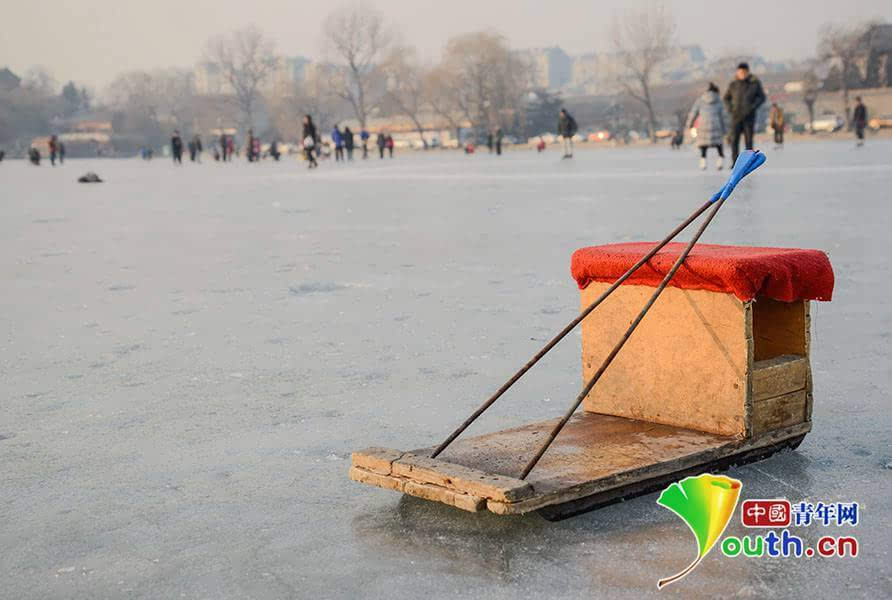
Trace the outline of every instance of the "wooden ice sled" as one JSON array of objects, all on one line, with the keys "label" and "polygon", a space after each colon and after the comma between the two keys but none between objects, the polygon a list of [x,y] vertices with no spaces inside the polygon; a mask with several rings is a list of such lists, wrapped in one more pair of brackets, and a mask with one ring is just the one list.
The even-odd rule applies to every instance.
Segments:
[{"label": "wooden ice sled", "polygon": [[[430,459],[433,447],[406,451],[372,447],[353,454],[350,479],[476,512],[485,510],[502,515],[536,512],[555,520],[658,489],[688,475],[714,471],[764,458],[785,448],[795,448],[811,429],[812,385],[809,358],[810,320],[808,299],[785,302],[758,296],[746,302],[729,293],[668,287],[583,404],[525,480],[517,477],[557,420],[542,421],[479,436],[456,439],[437,459]],[[588,379],[654,289],[648,285],[622,285],[582,322],[582,380]],[[581,305],[588,306],[609,284],[592,282],[581,293]]]}]

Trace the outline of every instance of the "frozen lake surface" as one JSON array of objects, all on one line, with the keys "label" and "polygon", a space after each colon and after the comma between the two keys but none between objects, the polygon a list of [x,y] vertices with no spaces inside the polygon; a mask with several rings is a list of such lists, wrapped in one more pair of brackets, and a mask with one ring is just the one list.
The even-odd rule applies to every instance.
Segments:
[{"label": "frozen lake surface", "polygon": [[[569,274],[570,253],[579,246],[616,241],[659,239],[717,188],[727,173],[698,172],[693,152],[660,148],[580,151],[572,162],[523,150],[496,156],[433,152],[341,166],[330,162],[311,174],[294,162],[173,167],[167,160],[73,160],[56,169],[11,160],[0,164],[0,344],[0,596],[7,598],[637,598],[656,593],[656,580],[683,569],[696,554],[688,527],[648,495],[562,522],[467,513],[351,482],[347,477],[350,451],[374,445],[407,449],[432,445],[441,439],[577,312],[578,292]],[[890,407],[892,142],[789,144],[737,190],[704,237],[703,242],[821,248],[829,253],[837,275],[834,301],[813,304],[814,429],[798,449],[727,473],[744,481],[743,497],[861,502],[861,524],[855,529],[802,528],[803,538],[857,533],[861,554],[857,559],[729,559],[714,550],[686,580],[661,592],[674,597],[821,597],[876,598],[892,596]],[[570,336],[471,429],[477,433],[562,414],[580,388],[579,336]],[[96,170],[107,183],[81,186],[74,181],[87,170]],[[747,534],[735,517],[725,534]]]}]

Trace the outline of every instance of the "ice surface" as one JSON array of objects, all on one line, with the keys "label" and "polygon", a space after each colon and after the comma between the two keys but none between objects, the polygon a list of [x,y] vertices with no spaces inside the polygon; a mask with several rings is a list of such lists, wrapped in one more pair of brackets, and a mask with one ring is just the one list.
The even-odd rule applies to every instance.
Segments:
[{"label": "ice surface", "polygon": [[[572,162],[524,150],[496,156],[436,152],[306,170],[299,163],[172,165],[165,161],[69,160],[62,169],[10,161],[0,164],[0,384],[0,596],[11,598],[404,598],[637,598],[656,593],[656,581],[685,567],[695,554],[693,538],[681,520],[655,504],[655,493],[554,525],[534,515],[518,518],[474,515],[348,481],[350,451],[372,445],[411,449],[437,443],[575,313],[579,295],[569,274],[570,252],[584,244],[658,239],[717,189],[727,172],[698,172],[694,153],[659,148],[580,151]],[[686,597],[888,597],[892,592],[889,567],[890,479],[890,252],[892,143],[877,141],[857,150],[848,142],[791,143],[741,185],[703,238],[704,242],[821,248],[829,252],[837,277],[834,302],[814,305],[815,428],[798,450],[728,473],[744,481],[743,496],[862,502],[862,524],[852,531],[802,530],[811,543],[821,534],[857,533],[862,549],[858,559],[727,559],[713,552],[686,580],[663,592]],[[579,336],[570,336],[470,431],[480,432],[559,415],[580,388]],[[87,169],[99,173],[106,183],[84,187],[74,180]],[[735,520],[727,533],[746,534]]]}]

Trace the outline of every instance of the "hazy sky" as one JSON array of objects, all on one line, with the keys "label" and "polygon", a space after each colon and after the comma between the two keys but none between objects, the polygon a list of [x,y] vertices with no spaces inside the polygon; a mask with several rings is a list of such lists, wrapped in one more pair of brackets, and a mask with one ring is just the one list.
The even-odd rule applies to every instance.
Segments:
[{"label": "hazy sky", "polygon": [[[210,35],[254,23],[273,37],[281,54],[320,57],[322,20],[337,2],[292,0],[45,0],[38,2],[2,0],[3,33],[0,37],[0,67],[6,65],[20,74],[33,64],[46,66],[60,83],[72,79],[101,91],[118,72],[129,69],[193,65]],[[378,0],[374,2],[401,31],[406,42],[416,45],[424,56],[435,58],[450,35],[492,27],[505,35],[512,47],[559,45],[571,54],[606,50],[605,27],[613,11],[621,10],[629,1],[541,0]],[[892,21],[892,0],[809,1],[805,0],[671,0],[666,3],[675,14],[681,44],[700,44],[709,57],[728,51],[756,52],[770,59],[803,58],[814,52],[818,26],[833,18],[848,20],[877,17]]]}]

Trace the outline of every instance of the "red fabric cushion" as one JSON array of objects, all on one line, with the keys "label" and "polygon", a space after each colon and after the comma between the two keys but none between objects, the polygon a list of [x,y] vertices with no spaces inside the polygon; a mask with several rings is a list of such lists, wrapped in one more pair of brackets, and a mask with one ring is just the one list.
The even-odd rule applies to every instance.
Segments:
[{"label": "red fabric cushion", "polygon": [[[744,302],[759,296],[786,302],[802,299],[831,301],[834,282],[834,275],[828,258],[824,252],[810,249],[774,248],[697,244],[668,285],[680,288],[706,290],[733,294]],[[593,281],[612,283],[653,247],[656,242],[634,242],[580,248],[572,255],[571,272],[581,290]],[[685,243],[670,243],[633,274],[625,283],[657,287],[685,247]]]}]

